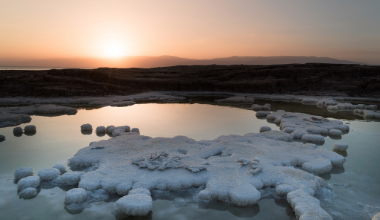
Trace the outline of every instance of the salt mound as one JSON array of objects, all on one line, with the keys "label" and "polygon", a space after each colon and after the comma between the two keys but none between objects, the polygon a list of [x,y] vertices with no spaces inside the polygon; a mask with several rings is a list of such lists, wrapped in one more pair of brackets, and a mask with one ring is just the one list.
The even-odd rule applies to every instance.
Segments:
[{"label": "salt mound", "polygon": [[53,167],[54,168],[55,168],[59,170],[61,174],[63,174],[67,172],[66,168],[61,164],[58,164]]},{"label": "salt mound", "polygon": [[21,168],[16,170],[14,175],[15,181],[17,181],[25,177],[32,176],[34,175],[33,170],[32,168],[28,167],[23,167],[25,168]]},{"label": "salt mound", "polygon": [[334,150],[343,151],[347,150],[348,149],[348,145],[344,143],[335,143],[334,146]]},{"label": "salt mound", "polygon": [[61,174],[60,170],[56,169],[57,168],[53,168],[49,169],[46,169],[39,171],[38,175],[41,179],[43,181],[50,181],[60,176]]},{"label": "salt mound", "polygon": [[251,109],[255,110],[256,111],[264,110],[265,111],[269,111],[271,110],[271,106],[270,104],[266,104],[262,106],[257,104],[253,104],[251,107]]},{"label": "salt mound", "polygon": [[37,190],[35,188],[29,187],[27,188],[26,188],[19,193],[19,196],[24,198],[28,198],[29,199],[34,197],[37,196]]},{"label": "salt mound", "polygon": [[149,196],[151,196],[151,194],[149,190],[144,188],[136,188],[138,189],[133,189],[130,191],[129,191],[128,195],[139,194],[145,194]]},{"label": "salt mound", "polygon": [[307,134],[302,136],[302,141],[309,143],[322,144],[324,144],[325,141],[323,136],[319,135],[318,135]]},{"label": "salt mound", "polygon": [[96,133],[105,133],[106,132],[106,128],[103,126],[98,126],[96,129]]},{"label": "salt mound", "polygon": [[86,190],[79,188],[75,188],[66,192],[65,197],[65,201],[63,202],[67,205],[74,203],[80,204],[78,203],[83,203],[85,202],[87,197],[87,193]]},{"label": "salt mound", "polygon": [[80,179],[80,177],[85,173],[83,172],[69,172],[59,176],[56,180],[56,182],[61,185],[68,185],[66,186],[77,185],[79,183]]},{"label": "salt mound", "polygon": [[258,111],[256,114],[257,117],[265,117],[270,114],[272,113],[268,111]]},{"label": "salt mound", "polygon": [[268,126],[261,126],[260,129],[260,133],[268,131],[271,131],[271,128]]},{"label": "salt mound", "polygon": [[23,129],[20,127],[16,127],[13,129],[13,133],[15,134],[19,134],[23,133]]},{"label": "salt mound", "polygon": [[130,131],[133,132],[140,134],[140,132],[138,128],[134,128]]},{"label": "salt mound", "polygon": [[123,197],[116,201],[114,205],[114,211],[112,211],[116,214],[120,213],[124,213],[128,215],[137,216],[144,216],[148,214],[152,209],[152,199],[149,195],[143,194],[131,194],[133,195],[128,195]]},{"label": "salt mound", "polygon": [[340,136],[344,133],[340,130],[334,129],[330,129],[332,130],[329,130],[328,134],[331,136]]},{"label": "salt mound", "polygon": [[81,131],[92,131],[92,126],[91,125],[87,123],[88,124],[85,124],[81,125]]},{"label": "salt mound", "polygon": [[112,132],[117,128],[115,126],[111,125],[106,127],[106,132],[112,134]]},{"label": "salt mound", "polygon": [[29,176],[24,178],[23,178],[17,183],[17,187],[18,191],[21,191],[29,187],[36,188],[40,185],[40,177],[36,176]]},{"label": "salt mound", "polygon": [[122,129],[118,128],[118,129],[113,130],[112,135],[112,137],[115,137],[120,135],[126,132]]},{"label": "salt mound", "polygon": [[32,125],[27,125],[29,126],[25,126],[24,131],[26,134],[27,132],[30,133],[37,131],[36,130],[36,126]]}]

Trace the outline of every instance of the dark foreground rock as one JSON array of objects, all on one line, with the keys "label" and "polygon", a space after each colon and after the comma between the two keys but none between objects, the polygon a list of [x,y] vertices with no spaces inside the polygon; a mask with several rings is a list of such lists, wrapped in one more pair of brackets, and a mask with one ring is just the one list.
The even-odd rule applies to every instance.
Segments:
[{"label": "dark foreground rock", "polygon": [[136,68],[123,69],[117,68],[77,69],[69,69],[41,71],[17,71],[6,70],[0,71],[0,97],[19,96],[87,96],[124,95],[152,90],[157,91],[207,91],[278,94],[285,93],[291,94],[310,95],[370,96],[375,97],[380,96],[380,66],[329,64],[290,64],[288,65],[272,65],[254,66],[244,65],[222,66],[218,65],[200,66],[178,66],[146,69]]}]

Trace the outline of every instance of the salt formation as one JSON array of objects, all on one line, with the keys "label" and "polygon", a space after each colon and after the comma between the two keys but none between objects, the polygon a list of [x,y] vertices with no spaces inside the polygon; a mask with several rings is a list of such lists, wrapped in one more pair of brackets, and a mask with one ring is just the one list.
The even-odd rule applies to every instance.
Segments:
[{"label": "salt formation", "polygon": [[151,194],[149,190],[144,188],[138,188],[136,189],[130,190],[128,194],[128,195],[137,194],[145,194],[149,196],[151,196]]},{"label": "salt formation", "polygon": [[87,123],[88,124],[85,124],[81,125],[81,131],[92,131],[92,126],[91,125]]},{"label": "salt formation", "polygon": [[115,126],[111,125],[106,127],[106,132],[112,134],[112,132],[117,128]]},{"label": "salt formation", "polygon": [[380,119],[380,111],[376,111],[376,112],[372,110],[368,110],[356,109],[355,111],[354,109],[354,114],[359,115],[367,119]]},{"label": "salt formation", "polygon": [[256,113],[256,117],[260,118],[261,117],[265,117],[270,114],[272,113],[268,111],[259,111]]},{"label": "salt formation", "polygon": [[79,184],[80,178],[84,173],[85,172],[80,172],[74,171],[76,172],[69,172],[65,173],[57,178],[54,182],[58,184],[61,185],[71,186]]},{"label": "salt formation", "polygon": [[152,203],[153,203],[152,199],[149,195],[143,194],[131,194],[133,195],[128,195],[123,197],[116,201],[113,212],[116,214],[120,214],[122,213],[133,216],[146,216],[152,209]]},{"label": "salt formation", "polygon": [[24,131],[26,133],[32,133],[36,131],[36,126],[32,125],[27,125],[29,126],[25,126]]},{"label": "salt formation", "polygon": [[19,196],[25,198],[32,198],[36,196],[37,196],[37,192],[36,188],[35,188],[30,187],[26,188],[19,193]]},{"label": "salt formation", "polygon": [[46,169],[39,171],[38,175],[41,179],[43,181],[50,181],[60,176],[61,174],[60,170],[56,169],[57,168],[53,168],[49,169]]},{"label": "salt formation", "polygon": [[96,133],[105,133],[106,132],[106,128],[103,126],[98,126],[96,129]]},{"label": "salt formation", "polygon": [[259,132],[260,130],[260,133],[268,131],[271,131],[271,128],[268,126],[261,126]]},{"label": "salt formation", "polygon": [[342,135],[345,132],[349,131],[349,125],[344,125],[342,121],[334,120],[330,120],[319,116],[315,116],[307,114],[301,113],[295,113],[280,111],[280,110],[271,114],[267,115],[268,122],[273,122],[280,126],[280,129],[285,132],[291,132],[294,139],[302,139],[302,141],[307,142],[319,144],[324,144],[324,137],[321,135],[328,135],[328,134],[336,136]]},{"label": "salt formation", "polygon": [[[31,117],[25,114],[13,114],[6,112],[8,110],[0,108],[0,128],[4,127],[15,126],[19,125],[23,123],[28,123],[31,121]],[[1,97],[0,99],[1,101]]]},{"label": "salt formation", "polygon": [[0,135],[0,141],[1,141],[5,140],[5,136],[4,135]]},{"label": "salt formation", "polygon": [[15,181],[17,181],[25,177],[32,176],[34,175],[33,170],[32,168],[28,167],[23,167],[25,168],[21,168],[16,170],[14,175]]},{"label": "salt formation", "polygon": [[51,104],[47,105],[41,105],[37,104],[33,106],[13,107],[9,108],[8,111],[13,114],[21,114],[36,115],[55,114],[76,114],[77,110],[74,108],[69,107],[65,106],[59,106]]},{"label": "salt formation", "polygon": [[136,104],[136,102],[132,101],[123,101],[121,102],[116,102],[109,105],[111,106],[115,106],[119,107],[124,106],[130,106]]},{"label": "salt formation", "polygon": [[216,100],[217,102],[222,103],[252,103],[254,102],[254,98],[249,97],[245,96],[234,96],[236,97],[231,97],[223,99]]},{"label": "salt formation", "polygon": [[25,189],[30,187],[35,188],[37,188],[40,184],[40,177],[38,176],[27,176],[29,177],[22,178],[22,179],[18,181],[17,186],[18,191],[21,191]]},{"label": "salt formation", "polygon": [[343,151],[347,150],[348,149],[348,145],[344,143],[334,143],[334,150]]},{"label": "salt formation", "polygon": [[54,168],[55,168],[59,170],[61,174],[63,174],[67,172],[66,168],[61,164],[58,164],[53,167]]},{"label": "salt formation", "polygon": [[78,203],[83,203],[85,202],[87,197],[87,193],[86,190],[79,188],[75,188],[66,192],[65,197],[65,201],[63,202],[67,205],[74,203],[80,204]]},{"label": "salt formation", "polygon": [[16,127],[13,129],[13,133],[15,134],[19,134],[23,133],[23,129],[20,127]]},{"label": "salt formation", "polygon": [[254,111],[259,111],[263,110],[266,111],[270,111],[271,109],[271,105],[267,103],[268,104],[266,104],[262,106],[257,104],[253,104],[251,107],[251,109],[256,110]]},{"label": "salt formation", "polygon": [[138,128],[134,128],[130,131],[133,132],[140,134],[140,132]]}]

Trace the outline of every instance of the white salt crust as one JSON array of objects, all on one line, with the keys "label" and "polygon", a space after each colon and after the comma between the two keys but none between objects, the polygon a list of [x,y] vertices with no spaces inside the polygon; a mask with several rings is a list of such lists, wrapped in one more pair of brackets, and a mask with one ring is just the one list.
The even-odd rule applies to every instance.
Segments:
[{"label": "white salt crust", "polygon": [[65,205],[68,205],[74,203],[80,204],[85,202],[87,197],[87,193],[86,190],[79,188],[75,188],[66,192],[65,196],[65,200],[64,201]]},{"label": "white salt crust", "polygon": [[339,137],[344,133],[340,130],[334,129],[330,129],[332,130],[329,130],[328,134],[331,136],[334,136]]},{"label": "white salt crust", "polygon": [[84,173],[85,172],[80,172],[74,171],[76,172],[69,172],[65,173],[57,178],[55,181],[57,183],[61,185],[65,185],[70,186],[79,184],[80,178]]},{"label": "white salt crust", "polygon": [[50,168],[52,169],[46,169],[39,171],[38,175],[41,179],[41,181],[50,181],[60,176],[61,174],[60,170],[59,170],[55,168]]},{"label": "white salt crust", "polygon": [[36,188],[29,187],[24,189],[19,193],[20,198],[21,197],[26,198],[32,198],[36,196],[37,196],[37,192]]},{"label": "white salt crust", "polygon": [[25,132],[35,132],[36,130],[36,126],[32,125],[27,125],[29,126],[25,126],[24,131]]},{"label": "white salt crust", "polygon": [[33,170],[32,168],[28,167],[23,167],[25,168],[21,168],[16,170],[14,175],[15,181],[17,181],[23,178],[28,176],[32,176],[34,175]]},{"label": "white salt crust", "polygon": [[17,186],[18,191],[21,191],[29,187],[36,188],[40,185],[40,177],[36,176],[27,176],[29,177],[22,178],[22,179],[18,181]]},{"label": "white salt crust", "polygon": [[333,149],[336,150],[340,151],[344,151],[348,149],[348,145],[344,143],[340,143],[340,142],[338,143],[334,143],[334,145]]},{"label": "white salt crust", "polygon": [[260,130],[260,133],[268,131],[271,131],[271,128],[268,126],[261,126],[259,132]]},{"label": "white salt crust", "polygon": [[64,168],[66,167],[61,164],[57,164],[52,168],[55,168],[59,170],[61,174],[63,174],[67,172],[66,168]]},{"label": "white salt crust", "polygon": [[91,124],[87,124],[89,123],[81,125],[81,131],[92,131],[92,127]]},{"label": "white salt crust", "polygon": [[137,189],[133,189],[129,191],[128,195],[139,194],[145,194],[149,196],[151,196],[151,194],[149,190],[144,188],[135,188]]},{"label": "white salt crust", "polygon": [[115,202],[113,212],[116,214],[122,213],[133,216],[145,216],[149,214],[149,213],[152,209],[152,199],[149,195],[143,194],[131,194],[133,195],[128,195],[121,198]]}]

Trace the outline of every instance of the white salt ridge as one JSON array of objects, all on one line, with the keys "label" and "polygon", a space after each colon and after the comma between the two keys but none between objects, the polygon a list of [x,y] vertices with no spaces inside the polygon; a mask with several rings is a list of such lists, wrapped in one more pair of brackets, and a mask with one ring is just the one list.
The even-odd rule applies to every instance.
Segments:
[{"label": "white salt ridge", "polygon": [[92,131],[92,127],[91,124],[87,124],[89,123],[81,125],[81,131]]},{"label": "white salt ridge", "polygon": [[344,143],[340,143],[340,142],[338,143],[334,143],[334,150],[343,151],[347,150],[348,149],[348,145]]},{"label": "white salt ridge", "polygon": [[16,170],[14,175],[15,181],[17,181],[25,177],[32,176],[34,175],[33,170],[32,168],[28,167],[23,167],[25,168],[21,168]]},{"label": "white salt ridge", "polygon": [[17,186],[18,191],[21,191],[29,187],[36,188],[40,185],[40,177],[38,176],[27,176],[29,177],[22,178],[22,179],[18,181]]},{"label": "white salt ridge", "polygon": [[261,126],[259,132],[260,130],[260,133],[268,131],[271,131],[271,128],[268,126]]},{"label": "white salt ridge", "polygon": [[19,196],[24,198],[28,198],[29,199],[34,197],[37,196],[37,192],[36,188],[29,187],[27,188],[26,188],[19,193]]},{"label": "white salt ridge", "polygon": [[61,175],[61,174],[60,170],[59,170],[55,168],[50,168],[52,169],[46,169],[39,171],[38,175],[41,179],[41,181],[49,181],[53,180]]},{"label": "white salt ridge", "polygon": [[24,132],[28,133],[26,132],[35,132],[36,130],[36,126],[32,125],[27,125],[29,126],[25,126],[24,131]]},{"label": "white salt ridge", "polygon": [[152,209],[152,204],[153,202],[151,196],[144,194],[131,194],[133,195],[128,195],[121,198],[115,202],[113,212],[116,214],[120,214],[122,213],[133,216],[145,216],[149,214],[149,213]]},{"label": "white salt ridge", "polygon": [[55,168],[59,170],[61,174],[63,174],[67,172],[66,168],[64,168],[66,167],[61,164],[57,164],[52,168]]},{"label": "white salt ridge", "polygon": [[67,205],[69,205],[73,203],[80,204],[85,202],[87,197],[87,193],[86,190],[79,188],[75,188],[66,192],[65,197],[64,203]]},{"label": "white salt ridge", "polygon": [[96,133],[105,133],[106,132],[106,128],[103,126],[98,126],[96,129]]}]

